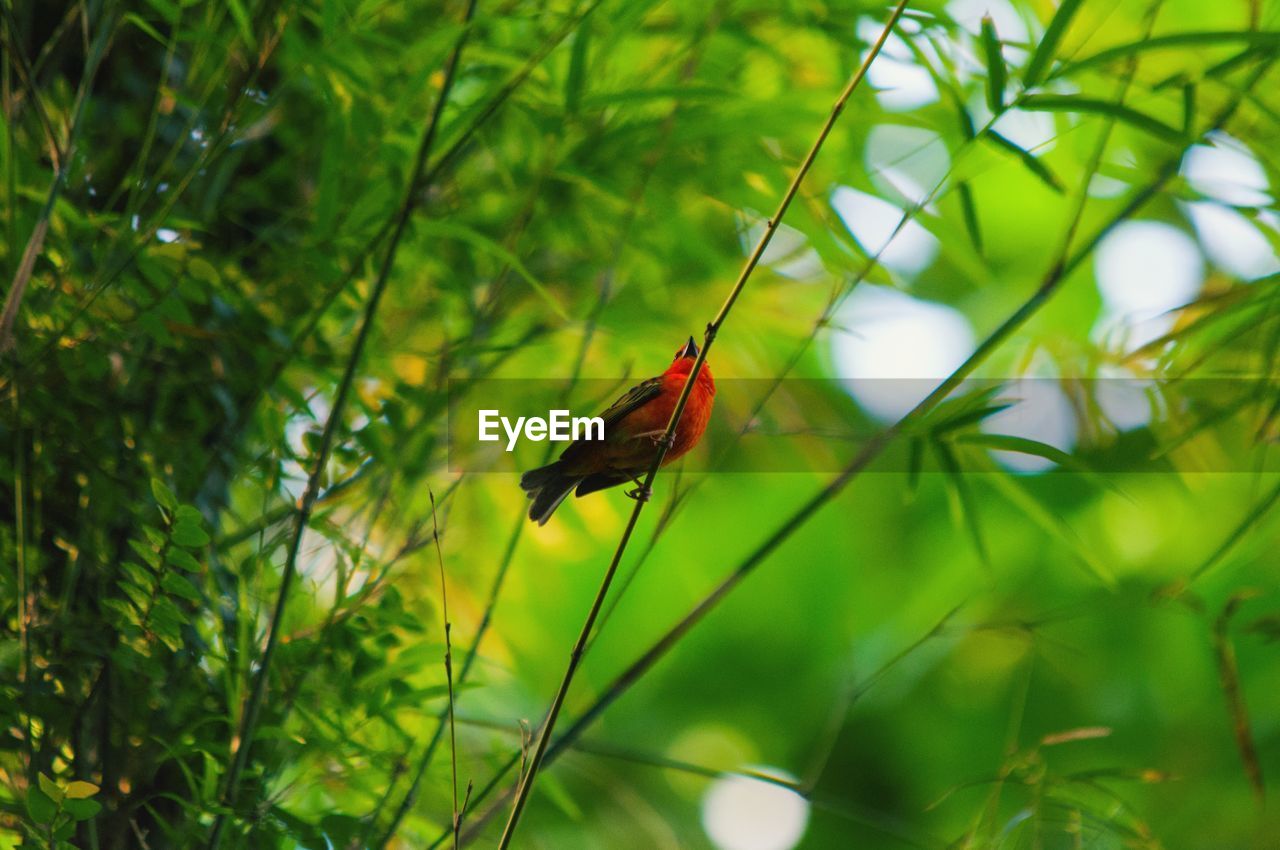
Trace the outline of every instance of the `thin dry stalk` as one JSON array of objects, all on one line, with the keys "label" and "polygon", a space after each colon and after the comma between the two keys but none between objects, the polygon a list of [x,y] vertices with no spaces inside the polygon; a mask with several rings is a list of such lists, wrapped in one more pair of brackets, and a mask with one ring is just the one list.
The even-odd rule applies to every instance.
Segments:
[{"label": "thin dry stalk", "polygon": [[[842,472],[801,507],[704,598],[610,684],[596,701],[545,751],[545,757],[553,760],[574,742],[617,699],[649,671],[669,651],[759,565],[879,456],[894,438],[922,418],[957,387],[1017,330],[1033,317],[1077,267],[1090,256],[1100,240],[1146,204],[1175,176],[1181,161],[1181,155],[1173,156],[1158,170],[1152,181],[1137,192],[1072,254],[1062,256],[1054,262],[1033,294],[982,342],[971,356],[910,412],[871,439]],[[1271,70],[1272,61],[1260,66],[1243,85],[1239,94],[1216,115],[1204,132],[1220,129],[1229,121],[1248,92]],[[476,819],[482,824],[492,813],[491,809]],[[1070,247],[1064,240],[1063,252]]]},{"label": "thin dry stalk", "polygon": [[[455,78],[461,55],[470,33],[477,0],[470,0],[464,16],[464,28],[447,61],[442,86],[418,148],[413,173],[407,185],[387,250],[367,302],[360,326],[323,431],[318,452],[299,507],[268,632],[267,641],[237,735],[238,745],[226,778],[222,797],[225,807],[233,806],[241,775],[247,763],[255,732],[296,569],[301,542],[320,492],[321,482],[361,357],[394,265],[399,245],[420,194],[418,190]],[[210,850],[218,848],[227,820],[226,812],[219,812],[213,824],[207,845]]]},{"label": "thin dry stalk", "polygon": [[673,441],[675,431],[689,399],[694,381],[702,368],[716,336],[761,258],[834,125],[907,6],[908,0],[899,0],[878,38],[859,67],[840,94],[809,151],[799,166],[779,204],[716,316],[706,329],[704,342],[681,392],[641,488],[638,498],[573,649],[559,688],[550,706],[527,770],[518,785],[512,811],[499,842],[499,850],[505,850],[510,844],[532,789],[560,712],[612,582],[658,471]]},{"label": "thin dry stalk", "polygon": [[1235,650],[1229,634],[1230,622],[1243,603],[1259,595],[1257,591],[1245,590],[1237,593],[1231,597],[1214,623],[1212,637],[1218,667],[1220,684],[1227,706],[1237,747],[1245,773],[1259,807],[1265,804],[1265,787],[1261,765],[1249,718],[1241,684]]},{"label": "thin dry stalk", "polygon": [[[609,300],[613,275],[637,218],[650,182],[668,148],[679,109],[678,104],[667,116],[662,125],[661,142],[645,160],[643,174],[631,196],[629,209],[620,230],[612,256],[599,277],[598,295],[585,323],[584,332],[576,354],[570,376],[560,396],[566,402],[579,381],[601,316]],[[524,517],[520,516],[516,521],[490,587],[488,598],[470,648],[464,659],[458,678],[459,685],[465,681],[491,623],[506,577],[526,524]],[[389,827],[374,846],[380,848],[387,844],[416,800],[422,779],[430,763],[442,734],[444,718],[442,713],[419,761],[409,789],[397,810]],[[681,81],[688,81],[692,76],[703,53],[695,47],[681,71]],[[720,16],[717,10],[709,19],[700,36],[699,48],[719,25]],[[373,825],[392,790],[392,782],[367,823]],[[597,0],[572,21],[575,29],[598,4]],[[548,445],[541,463],[549,462],[553,448]],[[550,43],[559,43],[560,35]]]},{"label": "thin dry stalk", "polygon": [[43,207],[29,237],[0,314],[0,355],[7,353],[14,343],[13,326],[34,269],[35,262],[42,250],[56,203],[66,182],[76,143],[82,125],[89,94],[106,52],[115,24],[113,14],[104,14],[99,22],[80,85],[77,91],[65,143],[54,156],[57,166]]},{"label": "thin dry stalk", "polygon": [[451,623],[448,612],[447,585],[434,493],[429,490],[433,530],[433,537],[437,554],[441,592],[441,600],[445,648],[444,663],[447,687],[447,709],[450,744],[452,796],[452,827],[454,847],[458,847],[462,812],[459,807],[458,792],[458,778],[455,717],[456,708],[453,677],[451,643]]}]

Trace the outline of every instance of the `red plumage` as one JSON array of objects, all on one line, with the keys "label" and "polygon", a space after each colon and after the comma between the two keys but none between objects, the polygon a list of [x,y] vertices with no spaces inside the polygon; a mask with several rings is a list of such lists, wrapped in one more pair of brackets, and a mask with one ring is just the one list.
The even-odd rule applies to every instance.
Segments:
[{"label": "red plumage", "polygon": [[[638,479],[646,474],[657,452],[660,441],[699,352],[691,336],[688,343],[680,349],[670,367],[663,374],[637,384],[600,415],[605,423],[603,440],[592,441],[580,440],[572,442],[554,463],[525,473],[519,482],[532,502],[529,516],[541,526],[571,491],[580,496]],[[683,456],[699,442],[705,430],[714,403],[715,387],[709,367],[704,363],[696,378],[670,447],[663,460],[663,467]]]}]

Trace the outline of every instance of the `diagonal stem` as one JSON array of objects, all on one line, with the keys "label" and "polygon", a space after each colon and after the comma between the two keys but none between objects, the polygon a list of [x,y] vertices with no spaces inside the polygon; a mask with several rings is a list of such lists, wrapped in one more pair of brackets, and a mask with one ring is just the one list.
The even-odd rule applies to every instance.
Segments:
[{"label": "diagonal stem", "polygon": [[[982,362],[1039,311],[1073,271],[1091,255],[1101,239],[1140,209],[1177,174],[1182,152],[1163,163],[1150,183],[1140,189],[1078,248],[1068,255],[1069,240],[1064,240],[1059,259],[1055,261],[1031,296],[985,339],[972,355],[909,413],[871,439],[831,482],[807,501],[709,593],[612,682],[583,714],[547,748],[544,758],[554,760],[581,737],[582,733],[668,653],[673,647],[759,565],[879,456],[895,437],[913,425],[963,382]],[[1272,68],[1273,62],[1265,62],[1244,83],[1241,94],[1221,109],[1204,132],[1220,129],[1231,119],[1243,98]],[[471,836],[500,803],[502,799],[473,820]],[[478,803],[496,783],[491,781],[475,799]],[[1083,206],[1073,211],[1073,218],[1082,214]],[[511,763],[499,768],[502,774],[511,768]],[[1071,232],[1078,224],[1071,221]]]},{"label": "diagonal stem", "polygon": [[[716,316],[707,327],[702,348],[695,361],[676,404],[642,486],[642,492],[649,492],[670,446],[677,426],[689,399],[694,381],[702,368],[716,336],[757,265],[846,104],[864,77],[906,7],[908,0],[899,0],[880,35],[835,102],[817,137],[793,177],[779,204]],[[646,500],[638,498],[572,651],[563,678],[549,709],[528,767],[517,788],[513,809],[499,841],[499,850],[509,847],[546,752],[558,717],[612,582]]]},{"label": "diagonal stem", "polygon": [[75,98],[65,144],[53,156],[57,166],[43,207],[31,232],[0,313],[0,355],[6,353],[14,344],[13,327],[37,260],[41,253],[57,201],[65,184],[89,99],[89,94],[106,52],[115,26],[114,12],[103,12],[98,23],[98,29],[89,52],[83,76]]},{"label": "diagonal stem", "polygon": [[[228,807],[233,805],[241,776],[247,763],[282,625],[283,617],[295,575],[301,542],[320,492],[321,482],[358,366],[395,261],[397,251],[420,193],[420,184],[455,78],[460,58],[467,41],[478,0],[469,0],[464,17],[464,29],[447,61],[442,86],[418,148],[414,170],[408,183],[385,256],[367,302],[361,324],[327,419],[313,468],[303,495],[286,559],[264,650],[237,736],[238,746],[225,780],[223,802]],[[227,819],[226,812],[220,812],[214,820],[207,846],[211,850],[219,846]]]}]

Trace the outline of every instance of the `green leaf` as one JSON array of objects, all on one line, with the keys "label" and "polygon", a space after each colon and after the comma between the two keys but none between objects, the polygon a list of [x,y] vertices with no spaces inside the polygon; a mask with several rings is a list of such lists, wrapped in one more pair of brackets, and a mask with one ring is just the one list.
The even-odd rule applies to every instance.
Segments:
[{"label": "green leaf", "polygon": [[984,251],[982,235],[976,205],[971,187],[967,181],[962,181],[957,184],[957,188],[966,230],[976,251],[981,255]]},{"label": "green leaf", "polygon": [[163,46],[167,46],[167,41],[154,27],[137,13],[129,12],[122,16],[122,22],[131,23],[158,43]]},{"label": "green leaf", "polygon": [[72,800],[79,800],[91,797],[99,792],[99,786],[89,782],[80,780],[76,780],[68,784],[65,790],[67,799]]},{"label": "green leaf", "polygon": [[978,512],[970,489],[959,464],[952,450],[944,441],[934,441],[933,446],[937,455],[947,483],[949,501],[954,517],[968,532],[975,550],[982,562],[990,567],[990,558],[982,530]]},{"label": "green leaf", "polygon": [[152,573],[140,565],[130,561],[121,563],[121,568],[131,584],[149,591],[154,585],[154,578]]},{"label": "green leaf", "polygon": [[993,487],[1000,492],[1029,519],[1047,533],[1070,549],[1080,562],[1084,564],[1090,574],[1101,582],[1109,589],[1114,589],[1117,583],[1114,572],[1095,556],[1082,542],[1072,527],[1059,516],[1046,508],[1017,484],[1011,475],[992,475],[988,479]]},{"label": "green leaf", "polygon": [[131,539],[128,544],[140,558],[149,566],[154,570],[158,570],[161,565],[160,555],[156,548],[136,540]]},{"label": "green leaf", "polygon": [[179,503],[175,496],[165,483],[159,479],[153,477],[150,482],[153,495],[157,503],[166,510],[170,515],[177,508]]},{"label": "green leaf", "polygon": [[256,42],[253,35],[250,17],[246,11],[242,0],[227,0],[227,5],[242,39],[251,51],[256,51]]},{"label": "green leaf", "polygon": [[1181,144],[1185,142],[1185,137],[1181,131],[1154,118],[1124,105],[1103,100],[1074,96],[1034,95],[1022,99],[1021,108],[1032,111],[1091,113],[1107,115],[1174,144]]},{"label": "green leaf", "polygon": [[940,436],[960,430],[979,423],[1013,406],[1011,402],[1002,402],[959,412],[955,415],[935,425],[932,430],[933,436]]},{"label": "green leaf", "polygon": [[176,509],[175,516],[175,522],[194,524],[198,526],[202,526],[204,521],[203,515],[195,507],[188,505],[181,505]]},{"label": "green leaf", "polygon": [[433,219],[421,222],[417,226],[427,233],[459,239],[485,252],[492,254],[506,264],[535,291],[557,316],[568,321],[569,315],[562,305],[553,297],[545,285],[537,279],[517,256],[497,242],[472,228],[454,222]]},{"label": "green leaf", "polygon": [[201,571],[201,566],[200,562],[184,549],[172,547],[166,552],[166,562],[171,565],[190,572],[197,573]]},{"label": "green leaf", "polygon": [[998,147],[1018,157],[1026,168],[1043,181],[1051,189],[1055,192],[1061,194],[1065,192],[1063,185],[1053,172],[1034,155],[1000,134],[993,130],[987,130],[983,137],[988,139]]},{"label": "green leaf", "polygon": [[161,580],[162,587],[168,592],[194,602],[200,602],[202,597],[199,591],[192,582],[175,572],[166,572]]},{"label": "green leaf", "polygon": [[955,441],[995,450],[1012,452],[1037,456],[1051,461],[1065,468],[1083,472],[1092,472],[1077,459],[1056,447],[1032,439],[1009,435],[990,434],[979,431],[958,436]]},{"label": "green leaf", "polygon": [[121,581],[116,584],[134,604],[141,611],[145,611],[150,604],[150,595],[149,590],[127,581]]},{"label": "green leaf", "polygon": [[1024,86],[1029,89],[1037,85],[1044,76],[1052,61],[1073,17],[1081,5],[1081,0],[1063,0],[1034,51],[1023,76]]},{"label": "green leaf", "polygon": [[1192,581],[1198,579],[1221,563],[1226,557],[1268,513],[1275,504],[1280,501],[1280,484],[1261,500],[1260,500],[1214,551],[1191,575]]},{"label": "green leaf", "polygon": [[179,545],[190,548],[195,548],[207,545],[210,541],[210,537],[199,525],[188,522],[181,522],[174,526],[171,535],[174,542]]},{"label": "green leaf", "polygon": [[987,67],[987,95],[988,105],[993,113],[998,114],[1004,110],[1004,93],[1006,85],[1006,70],[1000,44],[992,18],[984,15],[981,27],[981,36]]},{"label": "green leaf", "polygon": [[64,808],[75,820],[80,821],[86,820],[96,816],[102,809],[102,805],[95,800],[89,799],[70,799],[65,802]]},{"label": "green leaf", "polygon": [[565,84],[565,112],[574,116],[579,110],[581,103],[585,77],[585,70],[589,41],[590,21],[585,21],[574,33],[570,56],[570,62]]},{"label": "green leaf", "polygon": [[29,788],[26,803],[28,812],[32,820],[38,824],[49,824],[56,815],[58,808],[56,803],[44,792],[39,788]]},{"label": "green leaf", "polygon": [[922,438],[916,437],[909,440],[908,455],[908,475],[907,482],[909,490],[913,493],[918,489],[919,479],[923,464],[923,455],[924,443]]},{"label": "green leaf", "polygon": [[1208,47],[1239,42],[1262,48],[1273,49],[1280,47],[1280,32],[1272,31],[1210,31],[1179,33],[1153,37],[1103,50],[1096,54],[1064,65],[1058,69],[1054,76],[1065,76],[1074,74],[1080,71],[1151,51],[1195,47]]}]

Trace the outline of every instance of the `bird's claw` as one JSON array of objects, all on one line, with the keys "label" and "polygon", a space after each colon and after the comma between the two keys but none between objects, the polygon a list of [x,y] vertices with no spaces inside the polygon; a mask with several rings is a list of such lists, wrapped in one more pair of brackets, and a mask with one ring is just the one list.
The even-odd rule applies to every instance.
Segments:
[{"label": "bird's claw", "polygon": [[651,488],[642,484],[626,492],[626,496],[641,502],[647,502],[651,498],[652,492]]}]

